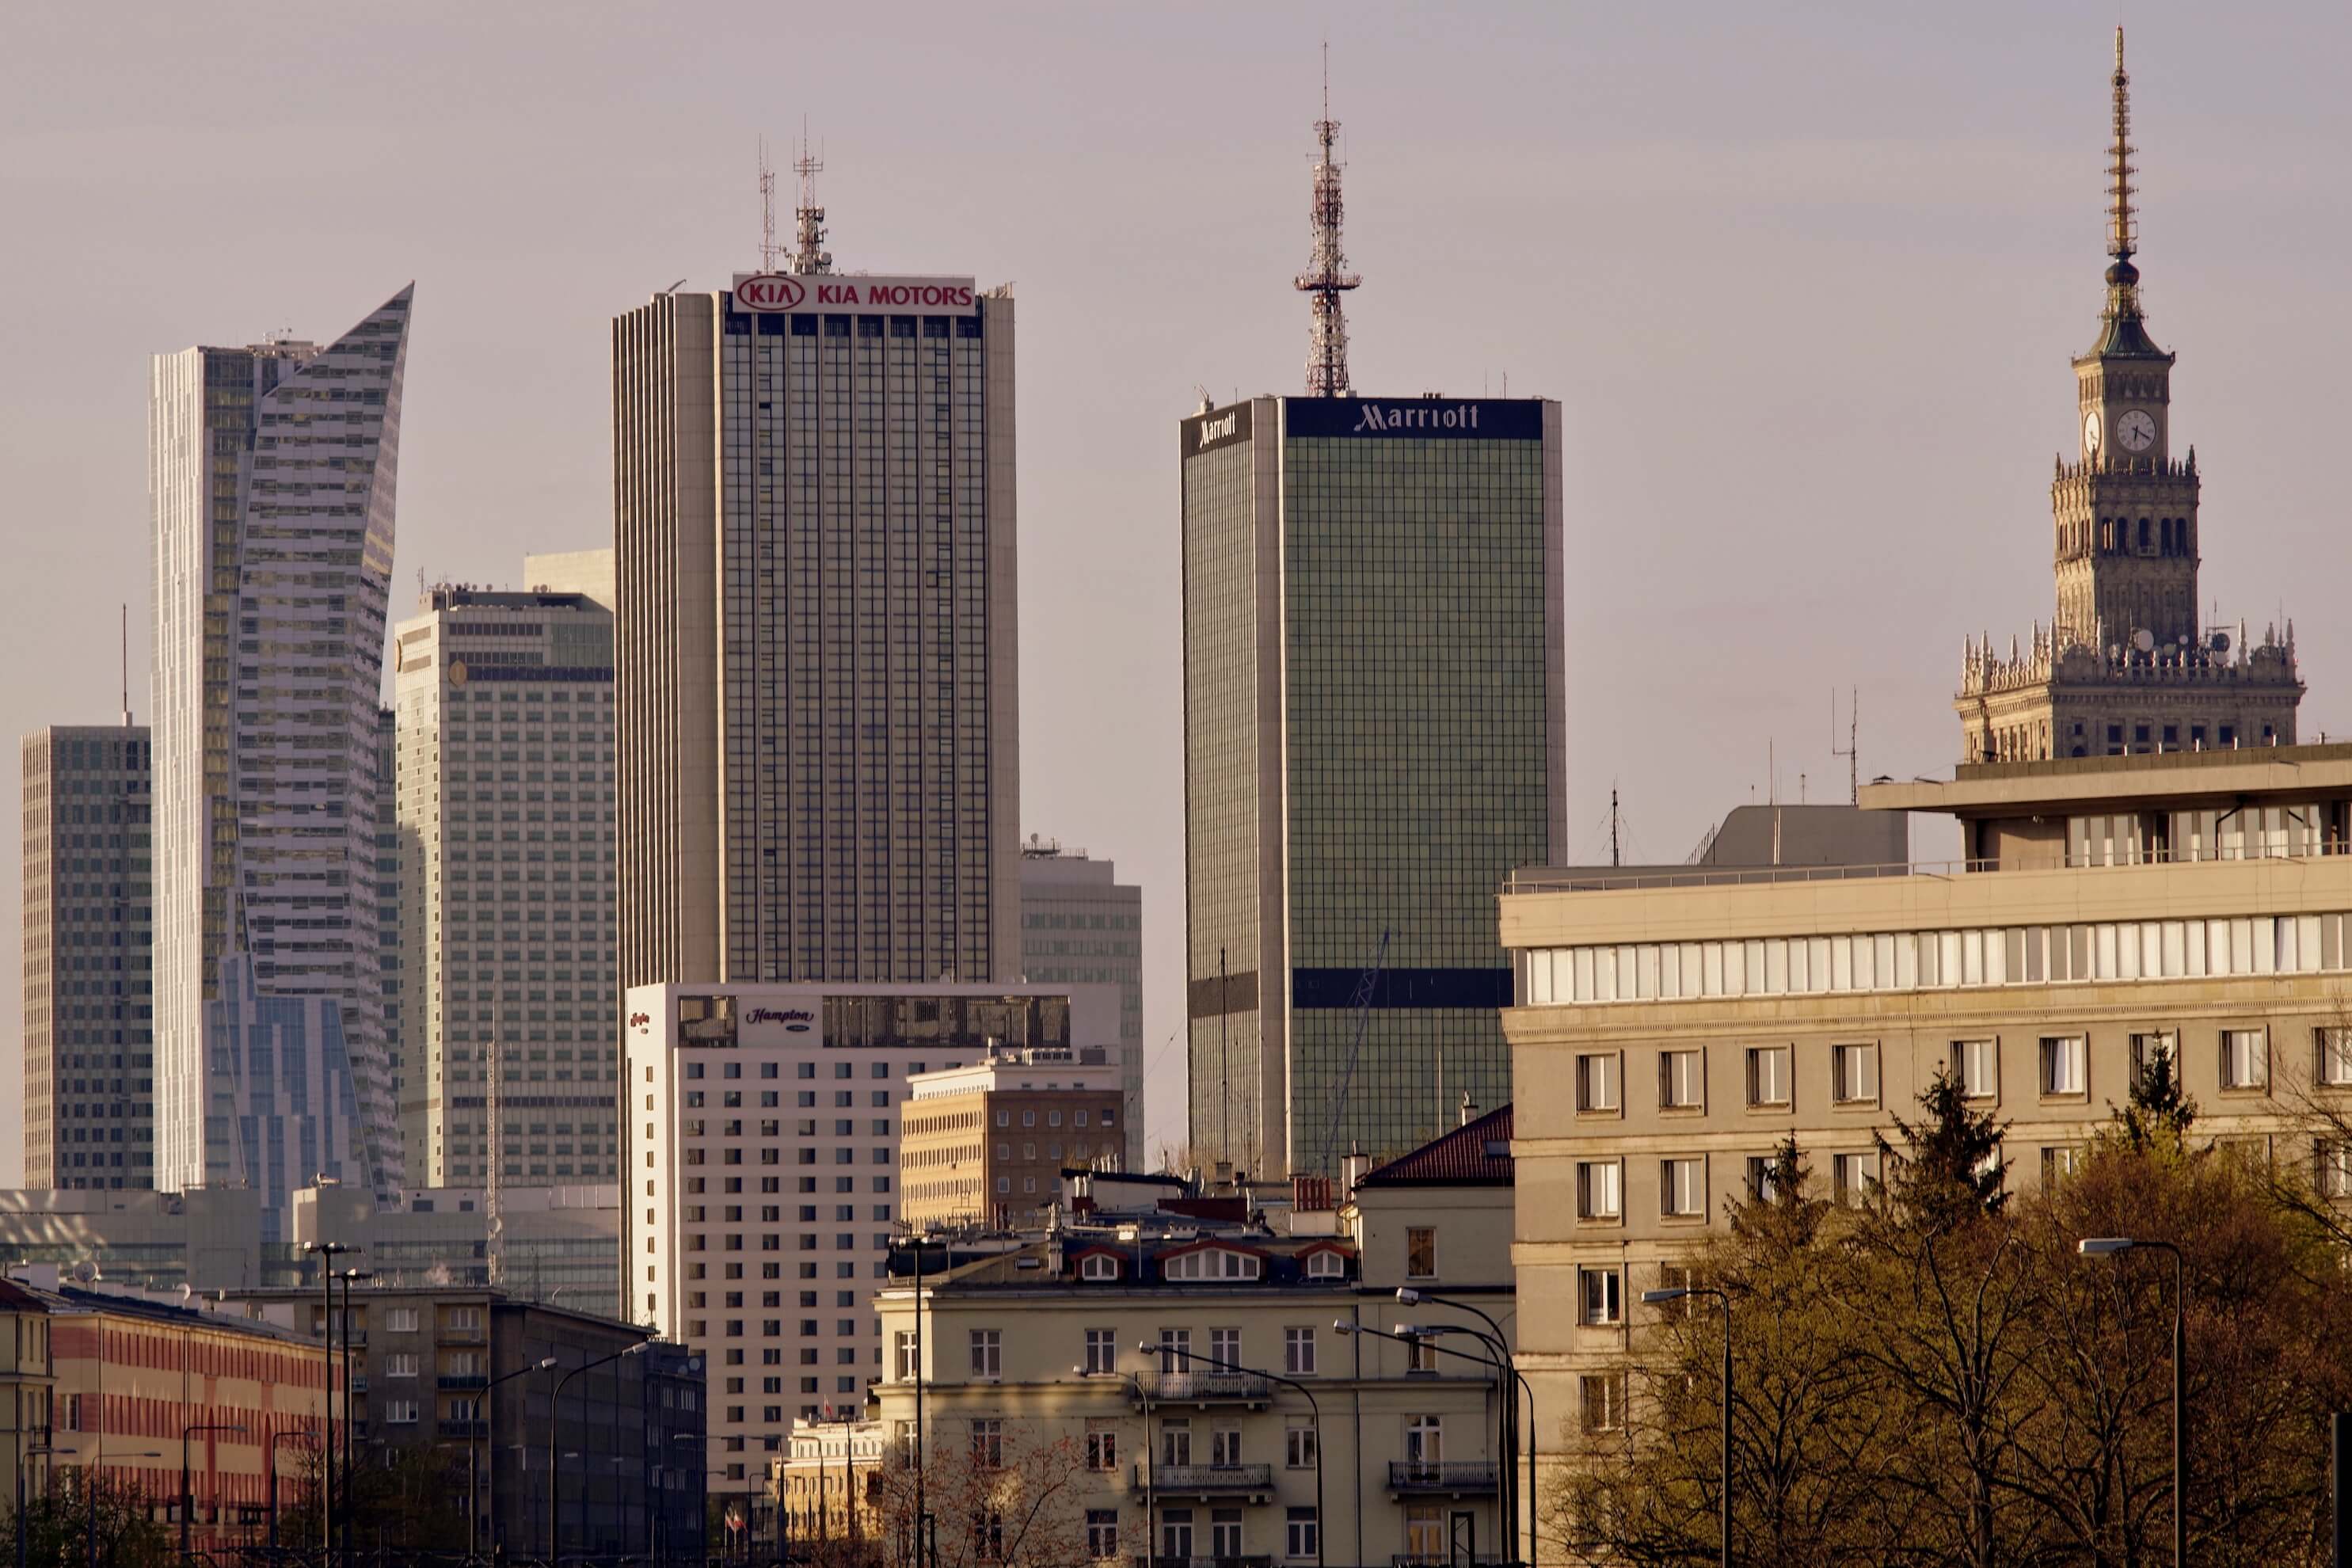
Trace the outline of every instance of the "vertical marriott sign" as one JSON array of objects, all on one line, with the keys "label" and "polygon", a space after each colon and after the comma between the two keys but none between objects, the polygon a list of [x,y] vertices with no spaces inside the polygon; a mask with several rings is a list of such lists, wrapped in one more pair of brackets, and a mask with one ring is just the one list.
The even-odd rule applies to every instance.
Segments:
[{"label": "vertical marriott sign", "polygon": [[731,287],[736,311],[766,314],[838,312],[919,312],[928,314],[974,315],[978,293],[971,278],[907,277],[821,274],[735,274]]}]

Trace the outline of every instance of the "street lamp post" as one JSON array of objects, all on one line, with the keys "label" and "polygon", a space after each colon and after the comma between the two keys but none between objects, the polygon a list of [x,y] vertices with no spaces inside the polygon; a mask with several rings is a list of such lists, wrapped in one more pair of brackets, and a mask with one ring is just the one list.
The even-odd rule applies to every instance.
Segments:
[{"label": "street lamp post", "polygon": [[[1187,1362],[1193,1362],[1231,1373],[1259,1376],[1291,1388],[1302,1394],[1309,1404],[1315,1435],[1316,1460],[1316,1556],[1318,1568],[1323,1568],[1325,1556],[1325,1505],[1323,1478],[1323,1447],[1320,1431],[1319,1405],[1311,1388],[1291,1377],[1193,1352],[1178,1343],[1144,1341],[1138,1347],[1146,1354],[1171,1355]],[[1147,1415],[1146,1439],[1149,1444],[1150,1436]]]},{"label": "street lamp post", "polygon": [[[87,1568],[97,1568],[99,1534],[96,1488],[98,1471],[102,1464],[104,1434],[100,1433],[97,1436],[91,1459],[84,1464],[87,1520]],[[129,1458],[162,1458],[162,1451],[149,1450],[119,1456]]]},{"label": "street lamp post", "polygon": [[[916,1500],[914,1568],[925,1568],[924,1521],[928,1519],[924,1418],[925,1371],[923,1348],[924,1304],[922,1291],[923,1252],[927,1241],[920,1235],[910,1235],[908,1244],[913,1255],[915,1325],[912,1351],[914,1361],[914,1458]],[[949,1261],[947,1242],[940,1242],[944,1261]]]},{"label": "street lamp post", "polygon": [[[489,1393],[504,1382],[536,1372],[552,1369],[559,1364],[557,1357],[550,1356],[488,1381],[475,1405],[474,1418],[469,1424],[468,1519],[469,1522],[469,1556],[478,1553],[484,1531],[481,1516],[481,1495],[480,1474],[483,1439],[488,1422]],[[494,1545],[496,1539],[494,1517],[488,1531]],[[493,1514],[496,1496],[494,1489],[491,1495]]]},{"label": "street lamp post", "polygon": [[[1527,1393],[1531,1425],[1535,1418],[1532,1391],[1486,1335],[1462,1325],[1396,1325],[1392,1331],[1382,1331],[1375,1327],[1341,1319],[1333,1321],[1334,1331],[1342,1336],[1365,1335],[1392,1341],[1411,1347],[1475,1363],[1496,1372],[1501,1382],[1498,1392],[1507,1398],[1516,1398],[1517,1391]],[[1447,1332],[1460,1332],[1472,1336],[1490,1353],[1475,1356],[1431,1342],[1435,1337]],[[1504,1500],[1510,1499],[1511,1461],[1507,1457],[1499,1462],[1498,1508],[1508,1508]],[[1530,1479],[1533,1474],[1534,1447],[1529,1444]],[[1516,1542],[1516,1512],[1509,1541]],[[1498,1429],[1498,1447],[1507,1445]]]},{"label": "street lamp post", "polygon": [[2171,1350],[2172,1361],[2172,1435],[2174,1563],[2178,1565],[2187,1563],[2185,1498],[2188,1478],[2186,1469],[2185,1341],[2185,1257],[2179,1247],[2165,1241],[2135,1237],[2084,1238],[2078,1242],[2078,1254],[2088,1257],[2114,1256],[2139,1248],[2155,1248],[2170,1254],[2175,1268],[2175,1292]]},{"label": "street lamp post", "polygon": [[[1128,1383],[1135,1391],[1141,1410],[1144,1439],[1146,1510],[1145,1561],[1148,1566],[1154,1554],[1153,1533],[1156,1528],[1156,1455],[1151,1443],[1150,1420],[1151,1399],[1139,1374],[1111,1371],[1109,1374]],[[919,1508],[915,1526],[919,1563],[923,1548],[922,1540],[928,1525],[928,1518]],[[1081,1379],[1097,1374],[1082,1365],[1072,1370]],[[1318,1518],[1318,1539],[1321,1526]]]},{"label": "street lamp post", "polygon": [[1721,1502],[1719,1553],[1720,1568],[1732,1568],[1732,1504],[1733,1349],[1730,1297],[1719,1287],[1688,1286],[1644,1291],[1643,1300],[1647,1305],[1663,1305],[1701,1295],[1713,1297],[1721,1304],[1724,1324],[1721,1400]]},{"label": "street lamp post", "polygon": [[[1528,1568],[1536,1568],[1536,1537],[1534,1506],[1538,1457],[1536,1432],[1539,1427],[1534,1394],[1523,1374],[1518,1373],[1509,1350],[1497,1340],[1463,1324],[1433,1324],[1418,1326],[1416,1335],[1425,1337],[1456,1333],[1471,1336],[1493,1353],[1489,1363],[1507,1376],[1527,1402],[1529,1433],[1526,1443],[1528,1521]],[[1514,1400],[1507,1447],[1515,1454],[1518,1446],[1518,1427]],[[1513,1487],[1515,1520],[1517,1489],[1515,1482]],[[1459,1354],[1433,1345],[1442,1353]]]},{"label": "street lamp post", "polygon": [[560,1403],[564,1387],[573,1377],[628,1356],[643,1352],[651,1341],[642,1341],[564,1372],[557,1380],[551,1401],[549,1440],[550,1453],[550,1531],[548,1562],[551,1568],[561,1568]]},{"label": "street lamp post", "polygon": [[184,1426],[182,1439],[182,1481],[180,1514],[181,1554],[184,1562],[191,1553],[192,1486],[189,1449],[191,1436],[199,1433],[222,1433],[243,1434],[247,1429],[243,1425],[210,1423]]},{"label": "street lamp post", "polygon": [[16,1468],[16,1558],[17,1568],[26,1568],[28,1555],[28,1538],[25,1521],[26,1497],[25,1474],[26,1461],[34,1457],[51,1455],[62,1451],[47,1445],[24,1447],[17,1455]]},{"label": "street lamp post", "polygon": [[[1517,1389],[1528,1393],[1529,1427],[1535,1427],[1536,1418],[1532,1391],[1518,1373],[1508,1340],[1496,1319],[1473,1303],[1402,1286],[1394,1293],[1399,1304],[1410,1307],[1424,1302],[1472,1314],[1486,1324],[1490,1333],[1478,1335],[1494,1351],[1499,1368],[1506,1373],[1504,1463],[1507,1473],[1517,1448],[1519,1433]],[[1526,1563],[1528,1568],[1537,1568],[1537,1536],[1535,1512],[1537,1446],[1531,1432],[1528,1447],[1528,1532]],[[1515,1536],[1518,1513],[1516,1480],[1506,1476],[1505,1490],[1511,1498],[1509,1509]]]},{"label": "street lamp post", "polygon": [[268,1447],[268,1542],[273,1552],[279,1546],[279,1496],[278,1481],[278,1449],[279,1445],[289,1440],[310,1439],[313,1435],[305,1430],[295,1428],[277,1432],[271,1435]]},{"label": "street lamp post", "polygon": [[356,1500],[354,1449],[356,1418],[351,1403],[352,1388],[352,1358],[351,1289],[354,1281],[374,1278],[371,1271],[347,1268],[340,1276],[343,1283],[341,1313],[343,1384],[346,1401],[342,1460],[346,1504],[341,1524],[342,1552],[347,1563],[349,1559],[351,1518]]},{"label": "street lamp post", "polygon": [[333,1335],[333,1283],[335,1257],[359,1250],[332,1241],[307,1244],[305,1252],[321,1258],[322,1330],[325,1343],[324,1384],[325,1427],[322,1453],[321,1523],[321,1561],[331,1568],[334,1545],[334,1499],[335,1462]]}]

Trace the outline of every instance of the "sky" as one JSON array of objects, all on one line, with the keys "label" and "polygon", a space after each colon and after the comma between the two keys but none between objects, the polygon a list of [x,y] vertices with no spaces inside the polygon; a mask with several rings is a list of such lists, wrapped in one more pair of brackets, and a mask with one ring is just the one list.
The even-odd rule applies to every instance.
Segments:
[{"label": "sky", "polygon": [[[325,341],[413,279],[393,608],[406,615],[419,577],[516,584],[523,552],[610,543],[608,321],[679,279],[705,289],[757,262],[759,139],[783,163],[803,121],[822,146],[832,249],[842,269],[971,275],[1017,294],[1023,828],[1083,847],[1144,887],[1151,1142],[1181,1135],[1182,840],[1176,422],[1201,396],[1302,390],[1309,169],[1323,41],[1345,155],[1353,380],[1359,392],[1544,395],[1564,404],[1571,847],[1601,859],[1615,789],[1631,860],[1680,860],[1726,808],[1752,800],[1842,797],[1847,764],[1832,754],[1831,694],[1859,689],[1862,776],[1948,773],[1962,638],[2050,618],[2048,465],[2076,444],[2070,357],[2090,345],[2101,300],[2111,5],[1530,5],[808,6],[733,4],[148,4],[12,7],[0,26],[0,731],[115,718],[118,605],[131,605],[131,707],[145,721],[149,581],[144,399],[150,354],[288,330]],[[2153,333],[2179,353],[2172,428],[2203,468],[2204,596],[2231,626],[2297,616],[2307,739],[2352,725],[2352,621],[2308,589],[2344,574],[2347,184],[2352,8],[2127,4],[2143,217],[2139,260]],[[0,1069],[0,1182],[19,1167],[18,1074]]]}]

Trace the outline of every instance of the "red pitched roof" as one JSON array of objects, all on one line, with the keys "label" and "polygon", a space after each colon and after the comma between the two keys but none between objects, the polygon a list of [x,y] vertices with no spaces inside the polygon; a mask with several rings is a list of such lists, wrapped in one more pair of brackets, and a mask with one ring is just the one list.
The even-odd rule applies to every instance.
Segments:
[{"label": "red pitched roof", "polygon": [[1512,1185],[1514,1167],[1508,1146],[1513,1134],[1513,1107],[1507,1104],[1370,1172],[1360,1184],[1371,1186],[1434,1185]]}]

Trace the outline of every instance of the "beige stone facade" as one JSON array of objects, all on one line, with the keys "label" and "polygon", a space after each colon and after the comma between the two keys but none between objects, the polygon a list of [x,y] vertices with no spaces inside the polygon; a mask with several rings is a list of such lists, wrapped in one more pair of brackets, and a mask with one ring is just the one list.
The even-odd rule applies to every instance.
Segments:
[{"label": "beige stone facade", "polygon": [[1517,965],[1518,1004],[1505,1015],[1514,1053],[1521,1363],[1544,1409],[1582,1427],[1608,1429],[1622,1414],[1604,1363],[1626,1348],[1640,1298],[1757,1183],[1778,1141],[1794,1135],[1822,1190],[1849,1194],[1880,1175],[1874,1147],[1938,1070],[1953,1072],[2003,1122],[2012,1185],[2061,1177],[2155,1051],[2171,1052],[2200,1110],[2200,1133],[2260,1146],[2280,1160],[2334,1160],[2297,1129],[2298,1098],[2352,1093],[2352,746],[1964,766],[1954,782],[1865,787],[1864,806],[1948,812],[1961,819],[1972,860],[1893,875],[1838,868],[1669,874],[1552,891],[1544,873],[1522,874],[1502,898],[1502,932]]},{"label": "beige stone facade", "polygon": [[1061,1170],[1104,1160],[1114,1169],[1125,1163],[1127,1100],[1119,1068],[1107,1047],[993,1055],[983,1063],[910,1077],[901,1141],[902,1212],[914,1225],[1026,1223],[1059,1194]]}]

